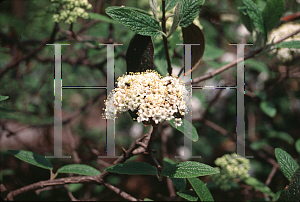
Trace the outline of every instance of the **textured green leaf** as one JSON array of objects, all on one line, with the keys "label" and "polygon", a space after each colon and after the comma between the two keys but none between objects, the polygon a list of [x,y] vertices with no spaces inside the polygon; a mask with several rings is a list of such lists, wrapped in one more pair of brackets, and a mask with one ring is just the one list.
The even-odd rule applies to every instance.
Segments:
[{"label": "textured green leaf", "polygon": [[260,104],[260,107],[263,112],[267,115],[272,118],[276,115],[277,111],[275,107],[272,103],[266,101],[262,101]]},{"label": "textured green leaf", "polygon": [[197,201],[198,199],[196,192],[191,190],[184,190],[186,191],[181,191],[177,192],[178,195],[185,199],[189,201]]},{"label": "textured green leaf", "polygon": [[9,96],[4,96],[0,95],[0,101],[1,101],[5,100],[9,98]]},{"label": "textured green leaf", "polygon": [[298,139],[295,144],[295,147],[298,153],[300,154],[300,139]]},{"label": "textured green leaf", "polygon": [[71,164],[62,167],[58,169],[57,173],[72,173],[84,175],[97,175],[101,174],[101,172],[94,168],[90,166],[81,164]]},{"label": "textured green leaf", "polygon": [[48,169],[52,170],[53,168],[53,167],[50,161],[44,157],[40,155],[29,151],[19,150],[8,150],[8,152],[9,152],[15,156],[15,157],[20,159],[21,160],[33,165],[46,169]]},{"label": "textured green leaf", "polygon": [[195,191],[201,200],[202,201],[214,201],[214,200],[209,190],[206,186],[200,179],[196,178],[188,178],[189,181]]},{"label": "textured green leaf", "polygon": [[126,26],[136,33],[142,35],[156,37],[161,36],[163,32],[162,33],[161,28],[158,21],[155,19],[146,14],[137,11],[131,8],[119,7],[109,7],[106,9],[106,13],[115,20],[122,24]]},{"label": "textured green leaf", "polygon": [[279,165],[285,177],[290,181],[292,176],[299,167],[299,166],[291,156],[285,151],[279,148],[276,148],[275,151],[275,155]]},{"label": "textured green leaf", "polygon": [[[181,191],[185,190],[186,184],[186,179],[184,178],[170,178],[176,188]],[[163,162],[165,169],[168,166],[175,164],[176,163],[171,160],[172,159],[166,158],[165,158],[164,157]]]},{"label": "textured green leaf", "polygon": [[[180,0],[166,0],[165,5],[165,10],[166,12],[174,8],[175,6]],[[162,5],[160,8],[162,12]]]},{"label": "textured green leaf", "polygon": [[247,8],[247,13],[249,16],[253,21],[254,26],[261,32],[266,42],[267,38],[267,37],[264,25],[263,16],[261,11],[257,5],[251,0],[243,0],[243,1]]},{"label": "textured green leaf", "polygon": [[156,168],[151,165],[147,163],[139,162],[127,162],[125,163],[119,164],[106,168],[105,171],[121,174],[136,175],[156,175],[157,173],[157,172]]},{"label": "textured green leaf", "polygon": [[268,134],[268,136],[266,137],[271,138],[277,138],[287,142],[287,143],[292,144],[294,143],[294,140],[292,136],[284,132],[274,131],[269,131]]},{"label": "textured green leaf", "polygon": [[289,188],[284,189],[281,194],[278,200],[279,202],[284,201],[282,202],[290,201],[299,202],[300,200],[300,168],[298,168],[294,174],[293,173],[292,179],[288,187]]},{"label": "textured green leaf", "polygon": [[189,161],[185,161],[187,162],[182,162],[180,163],[171,165],[165,168],[164,169],[161,174],[161,175],[172,178],[189,178],[207,175],[219,173],[220,172],[216,169],[208,165],[197,162]]},{"label": "textured green leaf", "polygon": [[184,119],[182,119],[182,123],[181,126],[177,126],[177,128],[174,124],[174,119],[170,121],[167,121],[175,128],[183,133],[184,133],[184,131],[185,127],[187,131],[185,135],[190,139],[195,142],[198,140],[198,134],[196,128],[188,121]]},{"label": "textured green leaf", "polygon": [[300,41],[285,41],[287,42],[282,42],[278,44],[275,45],[275,47],[280,48],[289,48],[300,49]]},{"label": "textured green leaf", "polygon": [[260,181],[255,178],[251,177],[244,179],[244,182],[249,185],[263,193],[265,193],[269,195],[270,197],[274,197],[275,195],[270,189],[269,187],[264,184],[264,183]]},{"label": "textured green leaf", "polygon": [[98,20],[104,22],[111,23],[115,23],[117,22],[108,17],[107,16],[96,13],[94,13],[88,12],[88,15],[90,19]]},{"label": "textured green leaf", "polygon": [[186,27],[190,25],[199,14],[200,11],[202,6],[205,2],[205,0],[182,0],[180,5],[179,24],[182,27]]},{"label": "textured green leaf", "polygon": [[269,0],[266,5],[262,13],[264,22],[265,24],[265,31],[268,32],[272,30],[274,28],[279,25],[281,16],[282,16],[285,10],[285,4],[283,0]]}]

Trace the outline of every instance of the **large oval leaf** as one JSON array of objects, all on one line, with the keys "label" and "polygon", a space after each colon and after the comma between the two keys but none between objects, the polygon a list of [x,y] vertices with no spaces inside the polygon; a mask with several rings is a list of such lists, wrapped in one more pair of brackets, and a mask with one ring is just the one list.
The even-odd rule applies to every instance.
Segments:
[{"label": "large oval leaf", "polygon": [[195,45],[191,46],[192,54],[192,70],[194,70],[200,63],[204,53],[205,45],[205,39],[204,35],[202,31],[199,27],[192,23],[188,27],[184,28],[183,26],[182,30],[183,38],[183,43],[186,44],[201,44],[199,45]]},{"label": "large oval leaf", "polygon": [[157,171],[155,167],[149,164],[141,162],[128,162],[120,164],[119,164],[106,168],[105,171],[121,174],[136,175],[156,175],[157,173]]},{"label": "large oval leaf", "polygon": [[146,14],[136,11],[135,10],[131,8],[119,7],[109,7],[106,9],[106,13],[115,20],[122,24],[126,26],[136,33],[142,35],[156,37],[161,36],[163,32],[162,33],[161,28],[158,21],[155,19]]},{"label": "large oval leaf", "polygon": [[103,22],[110,23],[117,23],[117,22],[108,17],[107,16],[96,13],[88,12],[88,15],[90,19],[98,20]]},{"label": "large oval leaf", "polygon": [[[183,133],[190,139],[195,142],[198,141],[198,134],[196,128],[188,121],[184,119],[182,119],[182,122],[181,126],[177,126],[177,128],[174,123],[174,120],[168,121],[172,126]],[[184,131],[185,127],[187,132],[185,134]]]},{"label": "large oval leaf", "polygon": [[21,160],[33,165],[46,169],[50,169],[51,171],[53,168],[53,166],[50,161],[43,156],[40,155],[33,152],[21,150],[8,150],[8,152],[9,152],[15,156],[15,157],[20,159]]},{"label": "large oval leaf", "polygon": [[152,40],[153,39],[149,36],[145,36],[137,34],[135,34],[133,38],[131,40],[129,44],[129,46],[127,50],[126,55],[127,72],[144,72],[149,69],[149,70],[153,70],[154,68],[154,48]]},{"label": "large oval leaf", "polygon": [[202,201],[214,201],[214,200],[209,190],[206,186],[200,179],[196,178],[188,178],[189,181],[195,191],[201,200]]},{"label": "large oval leaf", "polygon": [[161,175],[172,178],[189,178],[201,176],[214,174],[219,173],[219,170],[205,164],[199,163],[200,162],[185,161],[187,162],[183,162],[176,164],[171,165],[165,168],[161,174]]},{"label": "large oval leaf", "polygon": [[292,176],[299,167],[299,166],[291,156],[285,151],[279,148],[276,148],[275,151],[275,155],[279,165],[285,177],[290,181]]},{"label": "large oval leaf", "polygon": [[71,173],[85,175],[97,175],[101,174],[101,172],[94,168],[90,166],[81,164],[71,164],[62,167],[58,169],[57,173]]}]

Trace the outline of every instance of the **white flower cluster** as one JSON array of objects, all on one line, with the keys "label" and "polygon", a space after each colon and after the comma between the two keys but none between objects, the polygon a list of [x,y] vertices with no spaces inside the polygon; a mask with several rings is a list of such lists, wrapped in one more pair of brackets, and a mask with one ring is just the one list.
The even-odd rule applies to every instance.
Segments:
[{"label": "white flower cluster", "polygon": [[220,166],[219,171],[220,169],[220,173],[216,174],[210,176],[212,179],[221,189],[226,190],[231,189],[233,185],[234,187],[235,180],[244,179],[249,177],[248,171],[250,170],[250,163],[249,159],[243,158],[245,157],[236,156],[236,154],[232,154],[232,155],[227,154],[217,159],[216,158],[215,163],[216,165]]},{"label": "white flower cluster", "polygon": [[81,18],[87,19],[88,18],[88,14],[86,13],[85,9],[91,9],[92,5],[87,1],[89,0],[51,0],[51,4],[48,8],[49,13],[54,13],[53,16],[53,21],[56,22],[64,21],[69,24],[74,23],[76,22],[78,17],[83,17]]},{"label": "white flower cluster", "polygon": [[181,126],[182,122],[182,118],[187,112],[187,106],[185,101],[188,97],[189,93],[186,89],[184,83],[174,76],[161,77],[157,72],[148,69],[146,72],[138,73],[131,73],[118,78],[117,86],[109,96],[105,103],[106,107],[105,112],[105,118],[110,119],[115,119],[118,112],[124,112],[128,110],[135,111],[138,116],[136,120],[139,122],[160,124],[159,123],[165,120],[169,121],[175,118],[174,126]]},{"label": "white flower cluster", "polygon": [[[278,28],[273,30],[269,35],[268,40],[269,38],[269,42],[267,43],[271,43],[274,38],[274,41],[278,40],[295,31],[299,29],[300,28],[300,24],[298,23],[286,23],[284,24]],[[285,62],[292,60],[295,56],[299,56],[300,54],[300,49],[279,48],[277,54],[277,58]],[[289,41],[300,40],[300,33],[297,34],[283,41],[285,42]],[[276,50],[273,50],[273,52],[276,52]]]}]

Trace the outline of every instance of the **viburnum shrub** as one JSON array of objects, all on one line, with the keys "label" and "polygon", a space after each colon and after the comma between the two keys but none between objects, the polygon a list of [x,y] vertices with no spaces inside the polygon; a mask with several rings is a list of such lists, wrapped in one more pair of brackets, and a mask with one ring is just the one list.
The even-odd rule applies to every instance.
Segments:
[{"label": "viburnum shrub", "polygon": [[118,78],[117,86],[109,96],[105,103],[106,107],[105,112],[105,118],[110,119],[116,118],[116,114],[124,112],[128,110],[134,111],[138,116],[136,121],[146,124],[158,124],[165,120],[169,121],[175,118],[174,126],[181,126],[184,115],[188,112],[186,102],[185,100],[188,99],[189,92],[187,90],[183,82],[179,80],[176,76],[169,76],[163,77],[155,71],[148,70],[145,72],[130,73]]}]

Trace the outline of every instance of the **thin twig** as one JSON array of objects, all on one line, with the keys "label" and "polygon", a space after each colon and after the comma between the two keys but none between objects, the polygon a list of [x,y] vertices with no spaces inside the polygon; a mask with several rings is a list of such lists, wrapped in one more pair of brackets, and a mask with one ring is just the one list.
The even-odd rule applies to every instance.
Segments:
[{"label": "thin twig", "polygon": [[[260,53],[263,49],[264,48],[260,48],[260,49],[254,51],[250,53],[244,58],[240,58],[235,61],[232,62],[218,69],[213,72],[211,72],[207,74],[193,79],[192,84],[196,84],[200,82],[208,79],[213,77],[218,74],[219,74],[228,69],[234,66],[238,63],[244,60],[246,60],[250,58],[255,57],[256,54]],[[277,44],[285,40],[286,39],[291,37],[295,35],[300,32],[300,28],[292,33],[286,36],[275,42],[273,43],[276,44]]]},{"label": "thin twig", "polygon": [[271,181],[275,174],[277,170],[276,166],[273,166],[273,167],[265,183],[265,185],[269,186],[270,185]]},{"label": "thin twig", "polygon": [[119,195],[125,199],[131,201],[137,201],[139,200],[135,198],[127,193],[112,185],[108,183],[104,182],[103,184],[107,187],[113,191],[117,194]]}]

